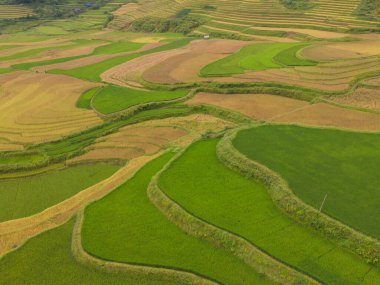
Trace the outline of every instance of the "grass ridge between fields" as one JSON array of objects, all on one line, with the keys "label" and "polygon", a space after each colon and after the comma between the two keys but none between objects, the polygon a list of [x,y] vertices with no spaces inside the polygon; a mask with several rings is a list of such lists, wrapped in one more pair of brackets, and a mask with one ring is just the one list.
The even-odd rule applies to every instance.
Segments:
[{"label": "grass ridge between fields", "polygon": [[221,248],[226,251],[242,260],[251,267],[272,280],[279,283],[294,283],[302,279],[303,284],[321,284],[306,273],[300,271],[267,254],[245,239],[229,231],[216,226],[191,214],[170,198],[162,191],[158,185],[158,181],[161,174],[169,168],[175,160],[182,156],[192,144],[191,144],[178,153],[153,177],[148,187],[147,193],[150,200],[163,214],[170,221],[187,233],[210,243],[217,248]]}]

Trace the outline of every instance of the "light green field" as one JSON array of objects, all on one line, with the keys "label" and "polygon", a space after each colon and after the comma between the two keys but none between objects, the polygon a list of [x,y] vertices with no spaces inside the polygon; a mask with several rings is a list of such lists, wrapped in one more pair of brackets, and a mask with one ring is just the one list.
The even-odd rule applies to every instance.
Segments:
[{"label": "light green field", "polygon": [[[109,85],[104,87],[98,92],[95,95],[92,101],[92,107],[98,111],[104,114],[108,114],[124,110],[135,105],[153,102],[159,102],[172,100],[180,98],[185,96],[188,92],[188,90],[164,91],[147,91],[115,86]],[[83,96],[90,96],[87,92]],[[81,99],[83,103],[84,99]]]},{"label": "light green field", "polygon": [[0,260],[0,284],[12,284],[16,285],[21,284],[35,285],[48,284],[62,285],[75,284],[92,285],[96,284],[125,285],[170,285],[174,283],[166,282],[156,282],[145,280],[139,280],[131,279],[127,274],[119,273],[117,274],[107,273],[98,269],[80,264],[74,258],[71,251],[71,238],[74,221],[72,220],[55,229],[46,232],[30,240],[18,250],[8,254]]},{"label": "light green field", "polygon": [[264,126],[240,132],[234,142],[235,147],[250,158],[263,164],[281,175],[287,182],[296,195],[318,210],[326,194],[327,196],[323,211],[349,225],[377,238],[380,238],[380,194],[379,190],[380,184],[378,174],[380,162],[380,134],[369,134],[335,130],[308,128],[293,126]]},{"label": "light green field", "polygon": [[315,65],[316,63],[312,61],[299,58],[297,54],[299,50],[301,50],[309,44],[291,43],[272,43],[270,44],[264,43],[262,44],[255,44],[243,47],[240,51],[212,63],[202,68],[199,75],[207,77],[210,76],[226,76],[243,73],[247,70],[253,70],[257,71],[275,68],[279,68],[289,66],[304,66]]},{"label": "light green field", "polygon": [[148,199],[146,190],[152,176],[161,169],[166,162],[171,158],[173,154],[165,154],[140,170],[133,178],[101,200],[92,204],[85,209],[85,218],[82,233],[82,240],[84,249],[91,254],[104,259],[122,262],[130,262],[141,264],[170,267],[195,272],[229,285],[238,284],[271,284],[251,268],[241,261],[221,250],[213,247],[209,244],[187,234],[168,221],[154,205]]},{"label": "light green field", "polygon": [[210,140],[196,143],[192,146],[162,174],[159,180],[159,184],[162,191],[192,214],[214,225],[238,234],[276,258],[320,280],[325,284],[375,284],[380,282],[380,269],[371,267],[364,261],[326,240],[315,232],[296,224],[281,212],[272,202],[265,188],[251,180],[246,179],[225,166],[218,160],[215,148],[218,140]]},{"label": "light green field", "polygon": [[97,163],[95,164],[73,166],[39,175],[15,179],[0,180],[0,222],[8,220],[20,218],[35,214],[68,198],[94,184],[103,180],[113,174],[120,166],[107,163]]}]

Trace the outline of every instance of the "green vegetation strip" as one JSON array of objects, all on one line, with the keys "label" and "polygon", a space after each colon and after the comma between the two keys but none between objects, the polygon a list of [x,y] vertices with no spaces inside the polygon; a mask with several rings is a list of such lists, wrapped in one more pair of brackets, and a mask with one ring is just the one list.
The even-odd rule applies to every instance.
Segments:
[{"label": "green vegetation strip", "polygon": [[52,70],[48,72],[58,74],[63,74],[75,77],[86,80],[93,81],[101,81],[100,76],[102,73],[111,68],[118,65],[133,59],[147,54],[168,50],[181,47],[189,43],[193,39],[189,38],[183,38],[185,39],[176,40],[169,43],[165,45],[142,52],[135,53],[123,56],[114,57],[94,64],[87,65],[85,66],[67,70]]},{"label": "green vegetation strip", "polygon": [[199,75],[207,77],[214,76],[229,76],[235,74],[239,74],[243,73],[247,70],[254,70],[258,71],[275,68],[279,68],[289,66],[305,66],[316,65],[316,62],[299,58],[297,52],[309,44],[304,43],[272,43],[270,44],[265,43],[261,44],[255,44],[243,47],[241,50],[236,53],[216,61],[202,68]]},{"label": "green vegetation strip", "polygon": [[160,189],[187,211],[195,216],[216,226],[241,236],[272,256],[328,284],[374,284],[380,281],[380,270],[368,264],[355,255],[342,249],[321,236],[317,233],[295,223],[280,211],[272,201],[266,189],[261,184],[245,178],[223,165],[218,159],[215,149],[218,140],[212,140],[195,143],[160,176],[159,183]]},{"label": "green vegetation strip", "polygon": [[91,267],[77,262],[73,256],[71,249],[72,237],[72,232],[74,221],[70,220],[69,222],[55,229],[46,232],[30,240],[16,251],[9,253],[0,259],[0,284],[26,284],[30,285],[51,284],[61,285],[74,284],[92,285],[97,284],[130,285],[168,285],[179,284],[172,282],[166,282],[152,281],[143,278],[135,279],[131,278],[130,274],[121,272],[115,273],[106,271],[96,267]]},{"label": "green vegetation strip", "polygon": [[327,197],[323,207],[324,212],[361,231],[380,239],[380,210],[378,206],[380,202],[378,167],[380,163],[380,134],[357,133],[353,132],[328,129],[307,128],[295,126],[264,126],[240,131],[233,143],[236,148],[249,158],[262,164],[281,175],[288,183],[290,188],[299,197],[314,208],[319,209],[326,194]]},{"label": "green vegetation strip", "polygon": [[[147,196],[146,190],[152,176],[160,170],[174,154],[167,153],[145,166],[131,179],[103,199],[92,204],[85,209],[85,218],[82,230],[82,238],[83,248],[89,253],[99,258],[120,262],[125,262],[136,264],[180,269],[200,274],[209,277],[225,284],[271,284],[243,262],[222,250],[213,247],[208,243],[188,235],[167,220],[149,200]],[[129,242],[124,242],[127,235]]]},{"label": "green vegetation strip", "polygon": [[[96,110],[104,114],[109,114],[121,111],[131,107],[137,105],[156,102],[169,101],[177,99],[185,96],[188,92],[188,90],[164,91],[156,91],[140,90],[129,88],[111,85],[105,87],[101,87],[99,91],[94,96],[92,100],[92,107]],[[86,97],[91,95],[85,93]],[[86,99],[82,99],[82,101]]]},{"label": "green vegetation strip", "polygon": [[[110,54],[114,54],[124,52],[129,52],[134,51],[140,48],[144,44],[129,42],[115,42],[106,45],[95,48],[93,52],[88,54],[81,55],[47,60],[32,62],[23,63],[12,65],[12,69],[16,69],[27,70],[37,66],[41,66],[55,64],[69,61],[93,55]],[[94,43],[100,42],[93,39],[91,43],[96,44]]]},{"label": "green vegetation strip", "polygon": [[108,163],[96,163],[94,164],[76,165],[59,170],[51,171],[45,174],[15,179],[0,180],[0,222],[29,216],[37,213],[64,200],[89,187],[101,181],[110,176],[120,168],[117,165]]}]

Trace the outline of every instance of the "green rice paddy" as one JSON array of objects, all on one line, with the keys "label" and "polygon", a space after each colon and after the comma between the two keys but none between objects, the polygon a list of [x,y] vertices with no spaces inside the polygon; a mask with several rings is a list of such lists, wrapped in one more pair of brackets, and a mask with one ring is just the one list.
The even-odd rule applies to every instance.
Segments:
[{"label": "green rice paddy", "polygon": [[195,272],[226,284],[272,284],[241,261],[221,250],[213,247],[209,244],[186,234],[166,219],[147,197],[146,190],[152,176],[161,169],[164,164],[174,155],[169,153],[162,156],[145,166],[131,179],[103,199],[88,206],[85,211],[85,219],[82,231],[82,240],[84,249],[91,254],[100,258],[115,261],[168,267]]},{"label": "green rice paddy", "polygon": [[379,190],[380,184],[378,173],[380,162],[380,135],[327,129],[308,128],[295,126],[264,126],[241,131],[234,141],[234,146],[249,158],[267,166],[282,176],[288,183],[292,191],[303,200],[317,209],[321,206],[323,199],[327,195],[326,201],[323,207],[324,212],[365,233],[380,239],[380,194]]},{"label": "green rice paddy", "polygon": [[60,285],[75,284],[92,285],[96,284],[127,285],[170,285],[174,283],[166,282],[156,282],[148,280],[141,280],[131,279],[128,274],[118,273],[108,273],[97,268],[83,265],[78,263],[72,255],[71,244],[72,232],[74,221],[72,220],[55,229],[51,230],[31,239],[17,251],[9,253],[4,257],[0,259],[0,284],[25,284],[32,285],[51,284]]},{"label": "green rice paddy", "polygon": [[326,284],[375,284],[380,282],[380,270],[367,264],[365,261],[333,244],[315,232],[296,224],[280,211],[272,202],[265,188],[261,185],[245,178],[225,166],[218,160],[215,148],[218,140],[196,142],[160,176],[159,184],[162,191],[192,214],[210,223],[239,235],[243,237],[269,254],[301,271],[305,272]]},{"label": "green rice paddy", "polygon": [[291,43],[261,43],[259,44],[255,44],[243,47],[240,51],[212,63],[202,68],[200,72],[200,76],[226,76],[243,73],[247,70],[253,70],[258,71],[289,66],[307,66],[316,64],[317,63],[309,60],[301,59],[297,54],[298,52],[309,44]]},{"label": "green rice paddy", "polygon": [[8,220],[20,218],[35,214],[72,196],[84,189],[103,180],[111,175],[120,168],[118,165],[106,163],[96,163],[94,164],[89,164],[73,166],[39,175],[15,179],[0,180],[0,222]]},{"label": "green rice paddy", "polygon": [[[177,99],[185,96],[188,92],[188,90],[164,91],[150,91],[140,90],[123,87],[116,86],[112,85],[108,85],[108,86],[101,88],[99,92],[97,92],[92,101],[92,106],[98,111],[104,114],[108,114],[124,110],[135,105],[138,105],[146,103],[167,101]],[[84,96],[90,96],[87,92]]]}]

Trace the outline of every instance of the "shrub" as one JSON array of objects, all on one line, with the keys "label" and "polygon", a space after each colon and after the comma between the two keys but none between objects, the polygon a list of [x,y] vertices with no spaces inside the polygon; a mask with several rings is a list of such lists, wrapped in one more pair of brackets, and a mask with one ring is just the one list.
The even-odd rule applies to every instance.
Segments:
[{"label": "shrub", "polygon": [[141,18],[137,20],[132,23],[128,30],[135,32],[160,33],[167,32],[174,32],[186,34],[190,33],[194,29],[198,27],[204,23],[202,19],[186,15],[189,13],[188,9],[184,9],[178,13],[174,19],[163,19],[156,17],[151,17],[149,16]]}]

